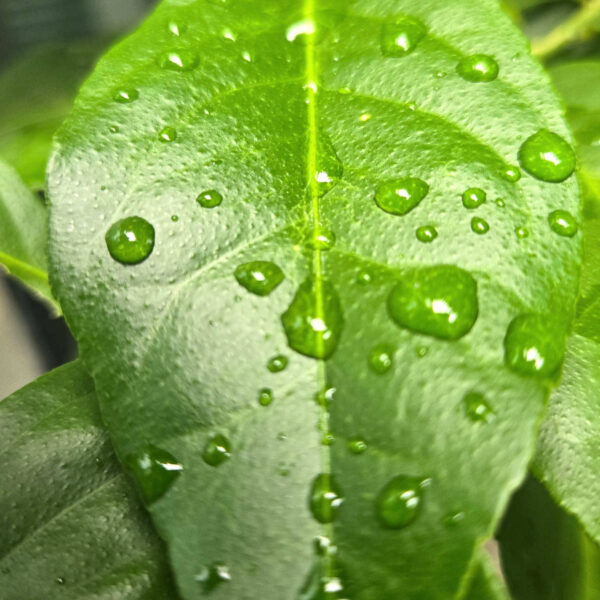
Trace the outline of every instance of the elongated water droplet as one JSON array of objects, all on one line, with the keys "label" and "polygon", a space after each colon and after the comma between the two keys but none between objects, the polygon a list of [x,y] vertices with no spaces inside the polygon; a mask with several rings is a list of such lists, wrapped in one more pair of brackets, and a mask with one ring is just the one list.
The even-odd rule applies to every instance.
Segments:
[{"label": "elongated water droplet", "polygon": [[482,235],[488,232],[490,228],[488,223],[484,219],[477,217],[473,217],[471,220],[471,228],[473,232]]},{"label": "elongated water droplet", "polygon": [[282,322],[290,347],[297,352],[313,358],[326,359],[332,355],[338,343],[343,327],[344,321],[339,298],[335,289],[327,280],[316,280],[309,278],[300,285],[292,302],[287,310],[282,316]]},{"label": "elongated water droplet", "polygon": [[56,583],[60,585],[64,585],[66,583],[66,579],[63,577],[57,577],[56,579]]},{"label": "elongated water droplet", "polygon": [[264,388],[260,390],[258,398],[258,403],[262,406],[269,406],[273,402],[274,398],[272,390],[268,388]]},{"label": "elongated water droplet", "polygon": [[494,411],[487,401],[483,394],[476,392],[468,392],[463,399],[463,403],[466,416],[473,422],[486,422],[494,418]]},{"label": "elongated water droplet", "polygon": [[284,279],[284,274],[280,268],[274,263],[266,261],[253,261],[241,265],[236,268],[234,275],[239,284],[252,293],[263,297],[268,295],[276,289]]},{"label": "elongated water droplet", "polygon": [[205,445],[202,457],[205,462],[210,466],[217,467],[231,457],[231,445],[228,439],[224,435],[218,434],[210,438]]},{"label": "elongated water droplet", "polygon": [[145,503],[150,505],[164,495],[179,476],[183,468],[176,458],[168,452],[153,445],[147,445],[136,454],[129,455],[125,460],[127,468],[131,471],[135,478]]},{"label": "elongated water droplet", "polygon": [[149,222],[142,218],[137,216],[131,216],[116,222],[109,228],[105,236],[106,245],[111,256],[116,260],[124,264],[137,264],[145,260],[151,253],[154,247],[155,239],[155,231],[153,226]]},{"label": "elongated water droplet", "polygon": [[313,481],[309,497],[309,507],[314,518],[321,523],[329,523],[333,522],[343,501],[341,493],[332,475],[321,472]]},{"label": "elongated water droplet", "polygon": [[495,59],[489,55],[481,54],[475,54],[464,58],[459,62],[456,68],[459,75],[464,79],[468,81],[477,83],[482,82],[491,82],[497,78],[499,71],[499,67]]},{"label": "elongated water droplet", "polygon": [[441,339],[456,340],[468,333],[474,325],[478,315],[477,284],[473,277],[467,272],[455,266],[444,265],[420,269],[407,273],[392,290],[388,299],[388,309],[391,317],[400,326],[415,332],[433,336]]},{"label": "elongated water droplet", "polygon": [[473,209],[477,208],[486,201],[487,195],[485,191],[479,188],[469,188],[463,193],[462,197],[462,201],[465,208],[469,209]]},{"label": "elongated water droplet", "polygon": [[553,232],[565,237],[573,237],[579,229],[578,224],[574,216],[570,213],[564,210],[557,210],[550,213],[548,217],[548,222]]},{"label": "elongated water droplet", "polygon": [[405,215],[415,208],[423,199],[427,194],[429,190],[428,184],[421,179],[409,177],[386,181],[378,187],[375,198],[377,205],[386,212],[395,215]]},{"label": "elongated water droplet", "polygon": [[222,203],[223,199],[222,195],[218,191],[214,190],[208,190],[201,193],[197,198],[198,204],[204,208],[213,208],[218,206]]},{"label": "elongated water droplet", "polygon": [[545,377],[552,376],[561,365],[564,353],[565,337],[564,331],[558,320],[549,315],[533,314],[526,314],[516,317],[510,324],[504,340],[505,360],[508,367],[522,375]]},{"label": "elongated water droplet", "polygon": [[187,24],[182,22],[170,21],[167,26],[170,33],[175,36],[179,37],[184,34],[187,30]]},{"label": "elongated water droplet", "polygon": [[419,227],[416,231],[416,236],[417,240],[423,243],[430,243],[434,241],[438,237],[438,233],[436,227],[431,225],[427,225]]},{"label": "elongated water droplet", "polygon": [[139,96],[139,91],[134,88],[123,88],[116,91],[113,97],[116,102],[123,103],[130,103],[136,100]]},{"label": "elongated water droplet", "polygon": [[323,132],[321,132],[317,139],[316,145],[315,168],[313,186],[310,187],[316,192],[318,196],[323,196],[335,186],[343,176],[343,166],[328,135]]},{"label": "elongated water droplet", "polygon": [[288,363],[288,358],[284,355],[278,355],[271,358],[267,363],[267,368],[270,372],[275,373],[281,372],[287,367]]},{"label": "elongated water droplet", "polygon": [[160,56],[158,63],[161,68],[173,71],[184,72],[194,70],[198,65],[198,56],[195,51],[184,49],[170,51]]},{"label": "elongated water droplet", "polygon": [[231,581],[231,576],[228,567],[221,563],[214,563],[208,566],[203,566],[199,572],[195,577],[195,579],[201,586],[204,593],[208,593],[211,592],[221,584],[226,583]]},{"label": "elongated water droplet", "polygon": [[571,146],[560,136],[546,129],[541,129],[525,141],[519,151],[519,160],[522,167],[530,174],[543,181],[558,183],[563,181],[570,177],[575,170],[576,162],[575,154]]},{"label": "elongated water droplet", "polygon": [[426,33],[425,26],[417,19],[409,16],[405,16],[398,19],[394,22],[384,24],[382,28],[381,37],[381,50],[383,55],[387,57],[402,57],[414,51]]},{"label": "elongated water droplet", "polygon": [[175,140],[177,136],[176,130],[172,127],[165,127],[159,132],[158,137],[159,141],[165,142],[167,143],[171,142]]},{"label": "elongated water droplet", "polygon": [[445,527],[450,528],[454,528],[461,524],[464,520],[465,516],[464,512],[455,512],[453,513],[449,513],[442,518],[442,522]]},{"label": "elongated water droplet", "polygon": [[387,483],[378,496],[376,502],[376,514],[381,523],[387,528],[396,529],[405,527],[414,521],[420,512],[422,501],[422,495],[421,480],[417,478],[404,475],[399,475]]},{"label": "elongated water droplet", "polygon": [[374,372],[381,375],[389,371],[393,364],[393,359],[395,351],[394,347],[388,344],[381,344],[374,347],[371,351],[368,362],[370,369]]},{"label": "elongated water droplet", "polygon": [[355,438],[348,442],[348,448],[351,453],[357,455],[363,454],[368,448],[368,444],[363,439],[359,438]]}]

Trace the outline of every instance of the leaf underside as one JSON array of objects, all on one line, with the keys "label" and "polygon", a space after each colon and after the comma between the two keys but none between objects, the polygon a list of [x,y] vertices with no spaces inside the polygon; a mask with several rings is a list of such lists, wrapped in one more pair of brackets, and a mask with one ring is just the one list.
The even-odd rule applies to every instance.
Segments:
[{"label": "leaf underside", "polygon": [[[341,578],[344,599],[372,600],[453,598],[479,542],[491,535],[510,493],[523,478],[547,391],[545,382],[516,376],[503,365],[503,340],[511,319],[523,313],[550,313],[570,322],[580,253],[580,235],[567,239],[549,232],[547,213],[558,208],[578,214],[577,182],[546,184],[525,174],[517,183],[502,176],[516,161],[521,142],[543,127],[569,138],[556,101],[540,68],[527,56],[525,41],[492,1],[290,1],[222,2],[166,0],[138,31],[111,51],[82,90],[73,112],[59,133],[50,170],[52,278],[60,300],[97,385],[103,417],[120,457],[125,460],[152,444],[184,467],[165,494],[149,506],[155,525],[167,543],[178,587],[186,600],[205,596],[207,571],[224,564],[229,575],[210,591],[212,599],[295,600],[314,574]],[[479,317],[457,342],[444,340],[397,326],[388,315],[387,296],[398,281],[414,268],[455,264],[475,278]],[[113,223],[129,215],[145,218],[156,229],[155,249],[143,263],[126,267],[111,258],[103,236]],[[376,514],[376,497],[399,474],[423,481],[421,508],[413,522],[401,529],[386,528]],[[314,290],[316,315],[334,323],[335,342],[290,337],[298,350],[330,358],[318,361],[290,350],[282,323],[290,328],[307,289]],[[387,214],[374,201],[380,182],[403,177],[420,178],[430,187],[427,196],[404,217]],[[401,58],[386,57],[381,52],[382,27],[403,15],[419,19],[427,32],[413,52]],[[336,520],[324,525],[311,515],[308,499],[311,483],[320,472],[332,474],[344,500]],[[251,295],[233,276],[240,265],[257,260],[278,264],[286,278],[268,296]],[[472,84],[459,76],[455,66],[465,56],[482,52],[494,56],[501,69],[496,81]],[[466,417],[462,399],[469,391],[485,394],[496,418],[475,424]],[[368,369],[370,350],[383,344],[393,349],[393,365],[384,375]],[[231,457],[216,466],[206,461],[206,444],[217,434],[229,441]],[[488,201],[474,211],[463,208],[461,194],[474,185],[487,191]],[[316,556],[312,540],[325,535],[337,548],[336,555]],[[440,236],[428,245],[416,239],[416,229],[435,225]],[[268,360],[283,353],[290,361],[283,372],[267,370]],[[316,239],[323,229],[335,233],[335,245],[325,252]],[[474,214],[490,223],[489,233],[480,236],[470,229]],[[275,400],[267,407],[257,402],[261,389],[270,388]],[[359,456],[349,450],[349,441],[365,441],[368,449]],[[196,197],[214,199],[216,190],[224,200],[209,210]],[[329,403],[313,402],[329,388],[336,388]],[[527,226],[530,236],[520,240],[513,231]],[[130,102],[113,100],[120,90],[128,91]]]}]

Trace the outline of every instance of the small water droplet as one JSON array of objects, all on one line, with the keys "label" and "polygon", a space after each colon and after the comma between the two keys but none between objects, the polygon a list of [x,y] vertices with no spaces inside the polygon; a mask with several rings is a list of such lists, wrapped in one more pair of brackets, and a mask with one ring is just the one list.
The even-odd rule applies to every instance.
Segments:
[{"label": "small water droplet", "polygon": [[158,140],[166,143],[173,142],[177,137],[176,130],[172,127],[167,126],[160,131],[158,135]]},{"label": "small water droplet", "polygon": [[309,233],[306,243],[307,247],[316,250],[327,251],[335,246],[336,238],[335,233],[330,229],[326,227],[319,227],[313,232]]},{"label": "small water droplet", "polygon": [[546,129],[541,129],[526,140],[520,148],[518,157],[521,165],[529,174],[543,181],[557,183],[564,181],[574,173],[576,162],[575,154],[571,146],[560,136]]},{"label": "small water droplet", "polygon": [[108,250],[113,259],[124,264],[137,264],[145,260],[151,254],[154,247],[155,239],[155,231],[153,226],[149,222],[142,218],[137,216],[131,216],[115,222],[106,232],[105,239]]},{"label": "small water droplet", "polygon": [[369,121],[372,117],[371,113],[362,113],[359,118],[359,120],[361,123],[365,123]]},{"label": "small water droplet", "polygon": [[282,371],[287,367],[288,363],[288,358],[284,355],[276,355],[270,359],[267,363],[267,369],[272,373],[278,373]]},{"label": "small water droplet", "polygon": [[455,266],[443,265],[419,269],[406,273],[392,290],[388,298],[388,309],[391,317],[400,326],[415,332],[433,336],[441,339],[456,340],[467,334],[474,325],[478,315],[477,283],[469,273]]},{"label": "small water droplet", "polygon": [[429,190],[428,184],[421,179],[409,177],[386,181],[378,187],[375,197],[376,204],[387,213],[395,215],[405,215],[415,208],[423,199],[427,194]]},{"label": "small water droplet", "polygon": [[358,272],[357,277],[357,283],[361,285],[366,285],[370,284],[373,280],[373,276],[372,275],[369,271],[365,270],[362,270]]},{"label": "small water droplet", "polygon": [[368,363],[371,370],[377,374],[383,374],[389,371],[393,364],[393,359],[395,351],[395,348],[388,344],[379,344],[372,349],[369,356]]},{"label": "small water droplet", "polygon": [[111,126],[109,130],[112,133],[118,133],[119,131],[119,127],[117,126]]},{"label": "small water droplet", "polygon": [[381,523],[387,528],[397,529],[405,527],[414,521],[419,514],[422,502],[422,495],[421,480],[417,478],[404,475],[399,475],[387,483],[378,496],[376,502],[376,514]]},{"label": "small water droplet", "polygon": [[356,438],[348,441],[348,448],[351,453],[357,455],[363,454],[368,449],[368,445],[365,440],[360,438]]},{"label": "small water droplet", "polygon": [[564,331],[558,320],[549,315],[533,314],[525,314],[517,317],[510,323],[504,340],[505,360],[508,367],[522,375],[545,377],[552,376],[561,365],[564,353]]},{"label": "small water droplet", "polygon": [[521,176],[521,173],[519,168],[515,166],[508,166],[503,173],[504,178],[510,182],[514,183],[520,180]]},{"label": "small water droplet", "polygon": [[422,358],[426,356],[429,352],[429,348],[425,346],[420,346],[416,348],[415,352],[418,358]]},{"label": "small water droplet", "polygon": [[525,238],[529,237],[529,230],[524,227],[518,227],[515,229],[515,233],[518,239],[525,239]]},{"label": "small water droplet", "polygon": [[273,292],[281,283],[284,279],[284,273],[276,264],[266,261],[253,261],[241,265],[236,268],[234,275],[240,285],[250,292],[259,296],[266,296]]},{"label": "small water droplet", "polygon": [[272,390],[268,388],[264,388],[259,391],[258,402],[260,405],[265,407],[270,405],[274,401],[274,396]]},{"label": "small water droplet", "polygon": [[285,441],[287,440],[287,436],[284,432],[280,432],[277,436],[278,441]]},{"label": "small water droplet", "polygon": [[329,431],[324,434],[323,435],[321,441],[321,445],[326,446],[331,446],[333,445],[335,441],[335,437],[333,433]]},{"label": "small water droplet", "polygon": [[213,208],[218,206],[222,203],[223,199],[222,195],[218,191],[214,190],[208,190],[201,193],[197,198],[198,204],[204,208]]},{"label": "small water droplet", "polygon": [[450,513],[444,516],[442,520],[443,525],[448,528],[453,528],[459,525],[464,521],[465,516],[464,512],[456,512],[454,513]]},{"label": "small water droplet", "polygon": [[242,54],[242,59],[247,62],[252,62],[252,58],[251,54],[247,51],[243,51]]},{"label": "small water droplet", "polygon": [[497,198],[496,201],[496,205],[500,208],[504,208],[505,206],[506,205],[504,200],[500,198]]},{"label": "small water droplet", "polygon": [[116,91],[113,97],[116,102],[123,103],[130,103],[136,100],[139,96],[139,91],[134,88],[123,88]]},{"label": "small water droplet", "polygon": [[133,473],[146,505],[153,503],[165,494],[179,476],[183,468],[176,458],[168,452],[153,445],[147,445],[141,449],[139,453],[130,455],[125,459],[125,463],[129,470]]},{"label": "small water droplet", "polygon": [[318,280],[308,278],[299,287],[288,309],[282,316],[282,322],[290,347],[301,354],[314,358],[327,359],[332,355],[338,343],[343,328],[344,320],[338,295],[333,285],[324,279]]},{"label": "small water droplet", "polygon": [[324,524],[333,522],[343,501],[341,493],[332,475],[321,472],[313,481],[309,497],[309,507],[314,518],[319,522]]},{"label": "small water droplet", "polygon": [[484,219],[477,217],[473,217],[471,220],[471,228],[473,232],[482,235],[488,233],[490,227],[488,223]]},{"label": "small water droplet", "polygon": [[565,237],[573,237],[579,229],[578,224],[574,216],[570,213],[564,210],[557,210],[550,213],[548,217],[548,222],[553,232]]},{"label": "small water droplet", "polygon": [[381,52],[386,57],[403,57],[414,51],[427,32],[424,25],[418,19],[408,16],[400,18],[394,22],[384,24],[382,28],[381,37]]},{"label": "small water droplet", "polygon": [[174,21],[170,21],[167,26],[169,32],[175,36],[179,37],[184,34],[187,30],[187,25],[188,24]]},{"label": "small water droplet", "polygon": [[178,222],[179,218],[179,216],[177,215],[172,215],[171,218],[172,222]]},{"label": "small water droplet", "polygon": [[473,209],[477,208],[483,204],[487,200],[487,195],[485,191],[479,188],[468,188],[462,195],[462,201],[465,208],[469,209]]},{"label": "small water droplet", "polygon": [[214,563],[208,566],[203,566],[200,571],[195,577],[196,581],[201,584],[202,589],[204,593],[208,593],[214,590],[218,586],[223,583],[231,582],[231,576],[228,568],[226,565],[219,563]]},{"label": "small water droplet", "polygon": [[202,456],[204,461],[209,465],[215,467],[220,465],[231,457],[231,445],[228,439],[224,435],[218,434],[211,437],[207,442],[204,448]]},{"label": "small water droplet", "polygon": [[475,54],[464,58],[459,62],[456,68],[459,75],[464,79],[470,82],[490,82],[496,79],[499,72],[499,68],[498,64],[494,58],[488,55],[482,54]]},{"label": "small water droplet", "polygon": [[468,392],[463,398],[463,405],[466,416],[473,422],[487,422],[494,419],[495,415],[493,410],[483,394],[476,392]]},{"label": "small water droplet", "polygon": [[315,394],[315,402],[320,406],[324,408],[329,408],[335,396],[336,388],[328,385],[325,389],[320,391]]},{"label": "small water droplet", "polygon": [[56,583],[60,585],[62,585],[66,583],[66,581],[64,577],[57,577],[56,579]]},{"label": "small water droplet", "polygon": [[170,51],[160,56],[158,63],[161,68],[173,71],[185,72],[195,69],[198,65],[198,56],[195,51],[184,49]]},{"label": "small water droplet", "polygon": [[434,241],[438,236],[438,232],[435,226],[429,225],[419,227],[416,231],[416,236],[417,240],[423,243],[430,243]]}]

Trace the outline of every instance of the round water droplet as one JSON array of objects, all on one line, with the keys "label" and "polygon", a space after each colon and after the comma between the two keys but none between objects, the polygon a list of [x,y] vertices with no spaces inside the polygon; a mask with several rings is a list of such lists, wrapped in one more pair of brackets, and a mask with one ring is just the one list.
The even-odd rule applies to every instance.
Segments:
[{"label": "round water droplet", "polygon": [[469,209],[473,209],[477,208],[483,204],[487,200],[487,195],[485,191],[479,188],[468,188],[462,195],[462,201],[465,208]]},{"label": "round water droplet", "polygon": [[565,237],[573,237],[579,229],[578,224],[574,216],[570,213],[564,210],[557,210],[550,213],[548,217],[548,222],[553,232]]},{"label": "round water droplet", "polygon": [[239,284],[252,293],[263,297],[268,295],[276,289],[284,279],[284,274],[280,268],[274,263],[266,261],[253,261],[241,265],[236,268],[234,275]]},{"label": "round water droplet", "polygon": [[518,227],[515,229],[515,233],[517,237],[517,238],[522,239],[529,237],[529,230],[524,227]]},{"label": "round water droplet", "polygon": [[487,401],[483,394],[475,392],[468,392],[463,399],[463,404],[466,416],[473,422],[486,422],[492,420],[495,416],[492,408]]},{"label": "round water droplet", "polygon": [[361,285],[366,285],[370,284],[373,280],[373,276],[372,275],[369,271],[365,270],[362,270],[358,272],[357,277],[357,282]]},{"label": "round water droplet", "polygon": [[521,177],[521,173],[518,167],[514,166],[508,166],[503,173],[504,178],[510,182],[514,183],[520,180]]},{"label": "round water droplet", "polygon": [[109,130],[112,133],[118,133],[119,131],[119,127],[117,126],[111,126]]},{"label": "round water droplet", "polygon": [[179,216],[177,215],[172,215],[171,218],[172,222],[178,222],[179,218]]},{"label": "round water droplet", "polygon": [[504,200],[500,198],[497,198],[496,201],[496,205],[500,208],[504,208],[505,206],[506,205]]},{"label": "round water droplet", "polygon": [[179,37],[184,34],[187,30],[187,24],[182,22],[170,21],[167,26],[169,32],[175,36]]},{"label": "round water droplet", "polygon": [[456,340],[468,333],[474,325],[478,315],[477,283],[469,273],[455,266],[443,265],[420,269],[407,273],[392,290],[388,298],[388,309],[391,317],[400,326],[415,332],[433,336],[441,339]]},{"label": "round water droplet", "polygon": [[297,352],[313,358],[326,359],[332,355],[339,341],[344,322],[340,301],[335,288],[326,280],[315,280],[309,277],[299,287],[288,309],[282,316],[282,322],[290,347]]},{"label": "round water droplet", "polygon": [[258,397],[258,402],[260,405],[265,407],[270,405],[274,401],[274,396],[272,390],[268,388],[264,388],[260,390]]},{"label": "round water droplet", "polygon": [[231,457],[231,446],[229,441],[225,436],[218,434],[210,438],[206,444],[202,455],[204,462],[211,466],[217,467]]},{"label": "round water droplet", "polygon": [[108,250],[111,256],[116,260],[124,264],[137,264],[145,260],[151,253],[154,247],[155,239],[155,231],[153,226],[149,222],[142,218],[137,216],[131,216],[116,222],[106,232],[105,239]]},{"label": "round water droplet", "polygon": [[316,250],[326,251],[334,247],[336,241],[336,237],[334,232],[328,228],[324,227],[319,227],[314,232],[310,232],[306,242],[307,247]]},{"label": "round water droplet", "polygon": [[471,82],[491,82],[497,78],[499,71],[499,67],[495,59],[489,55],[481,54],[475,54],[464,58],[459,62],[456,68],[459,75],[464,79]]},{"label": "round water droplet", "polygon": [[545,377],[552,376],[561,365],[564,353],[565,333],[560,323],[550,315],[532,314],[527,314],[516,317],[510,324],[504,340],[505,360],[508,367],[522,375]]},{"label": "round water droplet", "polygon": [[341,493],[332,475],[321,472],[313,481],[309,497],[309,507],[314,518],[321,523],[329,523],[333,522],[343,501]]},{"label": "round water droplet", "polygon": [[283,355],[278,355],[271,358],[267,363],[267,369],[272,373],[277,373],[283,371],[287,367],[288,363],[288,358]]},{"label": "round water droplet", "polygon": [[415,352],[418,358],[423,358],[428,354],[429,350],[429,348],[425,346],[420,346],[416,348]]},{"label": "round water droplet", "polygon": [[176,139],[177,135],[176,130],[172,127],[165,127],[160,131],[158,135],[158,139],[163,142],[172,142]]},{"label": "round water droplet", "polygon": [[542,129],[525,141],[519,151],[519,160],[522,167],[530,174],[543,181],[558,183],[563,181],[570,177],[575,170],[576,162],[575,154],[571,146],[560,136],[545,129]]},{"label": "round water droplet", "polygon": [[419,227],[416,231],[416,238],[421,242],[426,243],[430,243],[434,241],[438,237],[438,233],[436,227],[431,225],[427,225]]},{"label": "round water droplet", "polygon": [[153,445],[147,445],[141,449],[139,453],[130,455],[125,460],[125,464],[134,476],[145,503],[149,505],[163,496],[179,476],[183,468],[176,458],[168,452]]},{"label": "round water droplet", "polygon": [[473,232],[482,235],[488,232],[490,228],[488,223],[484,219],[477,217],[473,217],[471,220],[471,228]]},{"label": "round water droplet", "polygon": [[381,523],[387,528],[395,529],[402,528],[413,522],[420,512],[422,501],[422,495],[421,480],[414,477],[403,475],[399,475],[387,483],[378,496],[376,502],[376,514]]},{"label": "round water droplet", "polygon": [[231,576],[228,568],[226,565],[219,563],[214,563],[208,566],[203,566],[195,577],[195,579],[201,586],[204,593],[208,593],[211,592],[221,584],[226,583],[231,581]]},{"label": "round water droplet", "polygon": [[381,51],[384,56],[389,57],[402,57],[414,51],[426,33],[425,26],[417,19],[409,16],[398,18],[395,22],[385,23],[382,28],[381,39]]},{"label": "round water droplet", "polygon": [[389,371],[393,364],[393,359],[395,351],[394,347],[388,344],[380,344],[373,348],[369,356],[368,363],[371,370],[377,374],[383,374]]},{"label": "round water droplet", "polygon": [[351,453],[357,455],[363,454],[368,448],[368,444],[363,439],[359,438],[355,438],[348,442],[348,448]]},{"label": "round water droplet", "polygon": [[408,177],[386,181],[379,186],[376,192],[375,199],[376,203],[381,209],[390,214],[397,215],[405,215],[415,208],[423,199],[427,194],[429,190],[428,184],[422,180],[417,178]]},{"label": "round water droplet", "polygon": [[161,68],[173,71],[184,72],[194,70],[198,65],[198,56],[195,51],[184,49],[170,51],[160,56],[158,63]]},{"label": "round water droplet", "polygon": [[335,441],[335,437],[331,431],[325,433],[322,437],[321,441],[321,445],[326,446],[331,446],[333,445]]},{"label": "round water droplet", "polygon": [[213,208],[218,206],[222,203],[223,199],[222,195],[218,191],[214,190],[208,190],[201,193],[197,198],[198,204],[204,208]]},{"label": "round water droplet", "polygon": [[134,88],[123,88],[116,91],[113,97],[116,102],[123,103],[130,103],[136,100],[139,96],[139,91]]}]

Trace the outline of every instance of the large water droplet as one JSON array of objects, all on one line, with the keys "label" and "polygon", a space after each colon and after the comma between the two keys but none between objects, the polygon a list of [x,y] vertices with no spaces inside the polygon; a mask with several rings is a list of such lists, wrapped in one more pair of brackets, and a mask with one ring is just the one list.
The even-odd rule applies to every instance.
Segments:
[{"label": "large water droplet", "polygon": [[139,91],[134,88],[123,88],[116,91],[113,97],[116,102],[123,103],[129,103],[135,101],[139,96]]},{"label": "large water droplet", "polygon": [[160,131],[158,135],[158,140],[167,143],[175,141],[177,137],[177,132],[173,127],[167,126]]},{"label": "large water droplet", "polygon": [[517,316],[510,324],[504,340],[505,362],[513,371],[523,375],[543,377],[552,376],[560,366],[564,355],[564,331],[559,322],[550,315],[531,314]]},{"label": "large water droplet", "polygon": [[161,55],[158,62],[159,66],[164,69],[181,72],[190,71],[196,68],[198,64],[198,56],[195,51],[184,49],[171,51]]},{"label": "large water droplet", "polygon": [[407,273],[392,290],[388,298],[388,310],[393,320],[401,326],[412,331],[429,335],[442,339],[455,340],[463,336],[471,330],[478,316],[477,284],[473,277],[467,272],[455,266],[444,265],[420,269]]},{"label": "large water droplet", "polygon": [[497,78],[499,71],[499,67],[495,59],[489,55],[481,54],[475,54],[464,58],[459,62],[456,68],[459,75],[464,79],[471,82],[490,82]]},{"label": "large water droplet", "polygon": [[479,188],[469,188],[463,193],[462,198],[463,205],[468,209],[473,209],[477,208],[486,201],[487,196],[485,191]]},{"label": "large water droplet", "polygon": [[127,467],[133,474],[146,504],[151,504],[164,495],[178,477],[183,468],[176,458],[168,452],[153,445],[147,445],[136,454],[129,455],[125,461]]},{"label": "large water droplet", "polygon": [[219,563],[214,563],[207,566],[203,566],[200,571],[195,577],[196,581],[201,584],[202,589],[205,594],[211,592],[218,586],[223,583],[231,582],[231,576],[228,568],[226,565]]},{"label": "large water droplet", "polygon": [[487,401],[483,394],[476,392],[468,392],[463,399],[463,403],[466,416],[473,422],[486,422],[494,418],[494,411]]},{"label": "large water droplet", "polygon": [[490,227],[488,223],[483,219],[479,217],[473,217],[471,220],[471,228],[474,233],[481,235],[485,234],[489,231]]},{"label": "large water droplet", "polygon": [[266,261],[253,261],[241,265],[236,268],[234,275],[239,284],[252,293],[261,296],[267,296],[278,287],[284,278],[284,274],[280,268],[274,263]]},{"label": "large water droplet", "polygon": [[395,22],[383,24],[381,35],[381,51],[384,56],[389,57],[402,57],[414,51],[426,33],[425,26],[417,19],[409,16],[398,18]]},{"label": "large water droplet", "polygon": [[393,364],[393,359],[395,351],[394,347],[388,344],[379,344],[372,349],[370,353],[368,363],[371,370],[378,374],[383,374],[390,370]]},{"label": "large water droplet", "polygon": [[210,466],[217,467],[231,457],[231,445],[228,439],[224,435],[218,434],[210,438],[205,445],[202,456],[204,461]]},{"label": "large water droplet", "polygon": [[197,198],[198,204],[204,208],[213,208],[218,206],[222,203],[223,199],[222,195],[218,191],[214,190],[208,190],[201,193]]},{"label": "large water droplet", "polygon": [[434,241],[438,237],[438,233],[436,227],[431,225],[420,226],[416,231],[416,236],[417,240],[423,243],[430,243]]},{"label": "large water droplet", "polygon": [[564,210],[557,210],[550,213],[548,217],[548,222],[553,232],[565,237],[573,237],[579,229],[578,224],[574,216],[570,213]]},{"label": "large water droplet", "polygon": [[332,475],[325,473],[320,473],[313,481],[309,497],[309,507],[314,518],[321,523],[329,523],[333,522],[343,501],[341,493]]},{"label": "large water droplet", "polygon": [[417,478],[404,475],[399,475],[387,483],[378,496],[376,502],[376,514],[381,523],[386,527],[394,529],[402,528],[413,522],[418,515],[422,504],[422,495],[421,480]]},{"label": "large water droplet", "polygon": [[283,371],[287,367],[288,363],[288,358],[284,355],[276,355],[270,359],[267,363],[267,369],[272,373],[277,373]]},{"label": "large water droplet", "polygon": [[300,285],[292,302],[287,310],[282,316],[282,322],[290,347],[300,353],[313,358],[326,359],[332,355],[338,343],[343,327],[344,321],[339,298],[335,289],[327,280],[316,280],[309,277]]},{"label": "large water droplet", "polygon": [[525,141],[519,151],[519,160],[522,167],[529,173],[540,180],[557,183],[566,180],[575,171],[576,159],[575,154],[571,146],[560,136],[545,129],[541,129]]},{"label": "large water droplet", "polygon": [[409,177],[386,181],[377,188],[375,199],[378,206],[386,212],[395,215],[405,215],[417,206],[427,194],[429,190],[428,184],[421,179]]},{"label": "large water droplet", "polygon": [[105,239],[108,250],[111,256],[116,260],[124,264],[137,264],[145,260],[151,253],[154,247],[155,239],[155,231],[153,226],[149,222],[142,218],[137,216],[131,216],[116,222],[106,232]]}]

